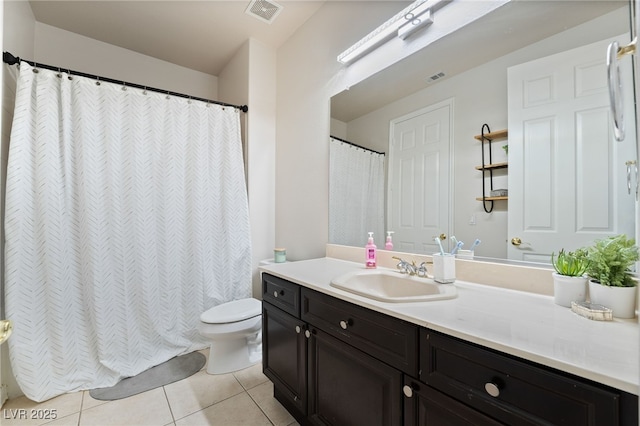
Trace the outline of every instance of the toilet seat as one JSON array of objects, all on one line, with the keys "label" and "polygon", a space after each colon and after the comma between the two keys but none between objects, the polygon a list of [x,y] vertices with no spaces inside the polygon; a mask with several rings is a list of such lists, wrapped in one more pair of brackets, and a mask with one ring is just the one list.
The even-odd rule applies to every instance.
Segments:
[{"label": "toilet seat", "polygon": [[261,302],[254,298],[245,298],[224,303],[213,307],[201,314],[200,319],[203,323],[212,324],[227,324],[241,321],[261,315]]}]

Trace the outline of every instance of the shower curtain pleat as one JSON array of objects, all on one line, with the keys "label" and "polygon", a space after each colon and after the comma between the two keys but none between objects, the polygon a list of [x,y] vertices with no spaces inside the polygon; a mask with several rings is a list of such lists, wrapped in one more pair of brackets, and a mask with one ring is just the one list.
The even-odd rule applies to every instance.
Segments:
[{"label": "shower curtain pleat", "polygon": [[384,155],[365,150],[345,143],[337,139],[330,138],[329,208],[329,243],[353,246],[364,246],[367,242],[368,232],[374,232],[375,241],[378,247],[384,247],[384,196]]},{"label": "shower curtain pleat", "polygon": [[24,61],[20,67],[8,163],[5,226],[6,316],[14,322],[14,334],[9,342],[12,369],[22,390],[31,400],[42,401],[66,392],[110,386],[173,357],[207,346],[197,333],[200,314],[210,307],[228,301],[251,296],[251,255],[248,208],[241,147],[239,114],[233,109],[124,87],[46,70],[37,71]]}]

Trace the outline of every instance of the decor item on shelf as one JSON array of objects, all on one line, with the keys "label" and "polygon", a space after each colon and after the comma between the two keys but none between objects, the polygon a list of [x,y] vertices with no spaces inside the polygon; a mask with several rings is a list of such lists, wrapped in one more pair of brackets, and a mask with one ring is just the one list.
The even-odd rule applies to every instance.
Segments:
[{"label": "decor item on shelf", "polygon": [[496,190],[491,190],[490,195],[492,197],[504,197],[508,196],[508,189],[494,189]]},{"label": "decor item on shelf", "polygon": [[587,273],[590,279],[589,284],[589,291],[591,302],[605,306],[613,310],[613,316],[619,318],[635,318],[635,312],[637,285],[637,280],[632,276],[631,269],[635,262],[639,260],[640,253],[634,239],[629,239],[623,234],[595,241],[593,245],[586,248],[588,262]]},{"label": "decor item on shelf", "polygon": [[502,149],[506,152],[504,153],[508,155],[508,144],[506,144],[502,146]]},{"label": "decor item on shelf", "polygon": [[561,249],[556,259],[554,252],[551,256],[551,262],[555,270],[552,274],[554,282],[554,302],[558,305],[571,308],[571,302],[585,302],[587,293],[587,285],[588,277],[585,275],[589,262],[586,256],[586,251],[582,249],[572,252],[567,252],[563,249]]}]

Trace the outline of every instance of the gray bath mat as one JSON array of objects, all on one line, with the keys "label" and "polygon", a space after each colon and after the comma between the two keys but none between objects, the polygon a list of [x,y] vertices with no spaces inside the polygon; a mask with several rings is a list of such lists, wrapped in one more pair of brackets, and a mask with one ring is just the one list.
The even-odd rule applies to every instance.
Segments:
[{"label": "gray bath mat", "polygon": [[151,368],[135,376],[123,379],[113,387],[96,389],[90,390],[90,396],[98,400],[115,400],[125,398],[134,395],[187,378],[200,370],[204,365],[206,361],[206,357],[202,354],[198,352],[193,352],[188,354],[175,357],[157,366]]}]

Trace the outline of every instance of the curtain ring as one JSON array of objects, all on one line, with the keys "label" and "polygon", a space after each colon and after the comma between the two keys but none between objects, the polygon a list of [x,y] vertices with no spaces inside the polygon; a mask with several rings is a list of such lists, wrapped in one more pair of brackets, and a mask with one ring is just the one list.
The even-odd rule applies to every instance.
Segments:
[{"label": "curtain ring", "polygon": [[166,95],[165,99],[169,100],[170,98],[170,93],[171,92],[167,91],[167,95]]},{"label": "curtain ring", "polygon": [[101,85],[100,78],[99,76],[96,77],[97,79],[98,80],[94,83],[98,86],[100,86]]},{"label": "curtain ring", "polygon": [[188,104],[191,104],[192,102],[191,97],[189,97],[188,100]]},{"label": "curtain ring", "polygon": [[142,95],[147,95],[147,90],[146,86],[145,86],[142,93],[144,94]]},{"label": "curtain ring", "polygon": [[70,70],[68,69],[67,68],[68,77],[67,77],[69,81],[73,80],[73,77]]},{"label": "curtain ring", "polygon": [[123,91],[127,91],[126,82],[123,81],[122,83],[123,85],[121,89]]},{"label": "curtain ring", "polygon": [[60,68],[58,66],[58,73],[55,75],[59,78],[62,78],[62,73]]},{"label": "curtain ring", "polygon": [[35,74],[39,73],[37,62],[34,61],[34,68],[32,69],[33,73],[37,73]]}]

